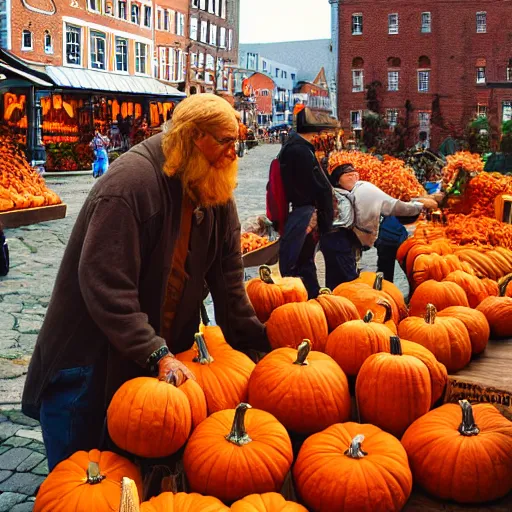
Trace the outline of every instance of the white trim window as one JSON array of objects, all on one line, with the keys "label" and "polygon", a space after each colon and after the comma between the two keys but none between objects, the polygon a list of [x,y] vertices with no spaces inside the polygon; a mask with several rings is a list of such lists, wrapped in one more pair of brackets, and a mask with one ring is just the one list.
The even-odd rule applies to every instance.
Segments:
[{"label": "white trim window", "polygon": [[121,72],[128,72],[128,40],[124,38],[119,37],[115,36],[115,61],[116,71]]},{"label": "white trim window", "polygon": [[352,31],[352,35],[362,35],[363,33],[363,14],[361,13],[354,13],[356,14],[352,14],[352,21],[351,25]]},{"label": "white trim window", "polygon": [[229,29],[228,34],[228,48],[227,46],[228,51],[234,50],[233,49],[233,30],[231,29]]},{"label": "white trim window", "polygon": [[167,49],[164,47],[160,47],[159,49],[158,47],[159,61],[159,65],[158,78],[161,80],[168,80],[168,77],[166,75],[168,69],[167,66]]},{"label": "white trim window", "polygon": [[71,65],[80,66],[82,62],[81,57],[81,28],[71,25],[66,25],[66,32],[65,59],[66,63]]},{"label": "white trim window", "polygon": [[477,12],[476,15],[476,32],[479,33],[486,33],[487,31],[487,13],[482,11],[483,12]]},{"label": "white trim window", "polygon": [[112,16],[114,16],[114,7],[113,0],[104,0],[104,11],[105,15]]},{"label": "white trim window", "polygon": [[397,70],[388,70],[388,91],[390,91],[394,92],[399,91],[399,71]]},{"label": "white trim window", "polygon": [[476,68],[476,83],[479,84],[485,84],[486,82],[486,68],[485,66],[481,66]]},{"label": "white trim window", "polygon": [[87,8],[89,11],[99,13],[100,11],[100,0],[87,0]]},{"label": "white trim window", "polygon": [[162,29],[162,9],[158,8],[156,10],[156,25],[155,29],[161,31]]},{"label": "white trim window", "polygon": [[431,12],[422,12],[421,15],[421,32],[424,33],[431,33],[431,20],[432,22],[431,16]]},{"label": "white trim window", "polygon": [[506,80],[508,81],[512,81],[512,59],[509,59],[506,70]]},{"label": "white trim window", "polygon": [[205,55],[204,53],[200,53],[199,55],[198,64],[198,68],[203,69],[204,67],[205,59]]},{"label": "white trim window", "polygon": [[198,8],[199,6],[199,0],[191,0],[191,7],[194,8]]},{"label": "white trim window", "polygon": [[147,5],[144,5],[144,26],[148,28],[151,28],[152,24],[152,7]]},{"label": "white trim window", "polygon": [[221,16],[222,8],[222,1],[220,0],[216,0],[215,11],[215,15],[219,17]]},{"label": "white trim window", "polygon": [[168,60],[167,64],[168,68],[167,74],[168,76],[168,80],[172,82],[176,82],[176,70],[175,61],[176,63],[175,54],[175,50],[169,47],[168,52]]},{"label": "white trim window", "polygon": [[211,14],[215,14],[215,0],[208,0],[208,12]]},{"label": "white trim window", "polygon": [[352,72],[352,92],[363,92],[364,90],[364,73],[362,69],[353,69]]},{"label": "white trim window", "polygon": [[220,27],[219,34],[219,47],[222,48],[226,48],[226,28],[224,27]]},{"label": "white trim window", "polygon": [[193,51],[190,55],[190,64],[192,68],[197,68],[198,66],[198,54],[194,52]]},{"label": "white trim window", "polygon": [[194,17],[191,17],[190,22],[190,39],[195,40],[197,40],[198,34],[198,19]]},{"label": "white trim window", "polygon": [[176,12],[176,35],[183,36],[185,35],[185,17],[184,13]]},{"label": "white trim window", "polygon": [[430,89],[430,70],[418,70],[418,92],[421,92],[428,93]]},{"label": "white trim window", "polygon": [[181,49],[177,49],[177,81],[182,83],[185,79],[185,62],[184,53]]},{"label": "white trim window", "polygon": [[477,117],[487,117],[487,105],[479,104],[477,106],[476,113]]},{"label": "white trim window", "polygon": [[200,42],[207,43],[208,33],[208,22],[203,20],[202,22],[201,20],[200,33]]},{"label": "white trim window", "polygon": [[23,29],[22,32],[22,39],[21,50],[24,51],[32,51],[33,49],[33,36],[31,31],[27,29]]},{"label": "white trim window", "polygon": [[209,54],[206,55],[206,60],[205,69],[210,70],[214,70],[215,66],[215,60],[213,56]]},{"label": "white trim window", "polygon": [[90,30],[90,66],[92,69],[105,70],[106,68],[106,34],[101,32]]},{"label": "white trim window", "polygon": [[226,0],[221,0],[221,17],[224,19],[226,19],[227,15],[227,11]]},{"label": "white trim window", "polygon": [[207,0],[199,0],[199,8],[202,10],[206,10],[207,5],[206,7]]},{"label": "white trim window", "polygon": [[503,101],[502,106],[502,122],[511,121],[512,119],[512,101]]},{"label": "white trim window", "polygon": [[44,49],[45,54],[53,54],[53,43],[52,36],[49,30],[45,30],[43,39]]},{"label": "white trim window", "polygon": [[170,30],[170,19],[169,10],[165,9],[163,11],[163,29],[164,31],[169,32]]},{"label": "white trim window", "polygon": [[389,126],[389,127],[393,128],[398,124],[398,120],[399,110],[396,108],[386,109],[386,119]]},{"label": "white trim window", "polygon": [[147,74],[147,66],[148,46],[147,44],[135,41],[135,72],[139,74]]},{"label": "white trim window", "polygon": [[11,15],[12,9],[10,0],[0,0],[0,48],[11,49],[11,33],[12,29],[11,20]]},{"label": "white trim window", "polygon": [[391,13],[393,14],[388,14],[388,34],[398,34],[399,32],[399,18],[398,13]]},{"label": "white trim window", "polygon": [[357,130],[362,130],[362,112],[361,110],[357,110],[355,111],[351,111],[350,114],[350,121],[352,131]]},{"label": "white trim window", "polygon": [[140,12],[140,5],[136,3],[131,3],[131,22],[137,25],[141,25]]},{"label": "white trim window", "polygon": [[216,46],[217,44],[217,26],[214,24],[210,24],[209,39],[209,44],[213,46]]},{"label": "white trim window", "polygon": [[127,1],[125,0],[118,0],[117,3],[117,16],[119,19],[126,20],[127,18]]},{"label": "white trim window", "polygon": [[430,122],[431,116],[430,112],[423,111],[419,111],[421,112],[418,112],[418,118],[419,130],[421,131],[425,131],[428,133],[430,130]]}]

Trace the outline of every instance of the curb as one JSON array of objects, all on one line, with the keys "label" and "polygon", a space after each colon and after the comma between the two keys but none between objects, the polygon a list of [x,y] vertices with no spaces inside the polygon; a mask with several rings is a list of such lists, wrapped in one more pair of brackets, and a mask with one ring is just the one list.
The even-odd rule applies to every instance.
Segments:
[{"label": "curb", "polygon": [[75,176],[93,175],[92,174],[93,170],[83,170],[81,171],[74,171],[52,172],[45,172],[42,177],[44,178],[51,177]]}]

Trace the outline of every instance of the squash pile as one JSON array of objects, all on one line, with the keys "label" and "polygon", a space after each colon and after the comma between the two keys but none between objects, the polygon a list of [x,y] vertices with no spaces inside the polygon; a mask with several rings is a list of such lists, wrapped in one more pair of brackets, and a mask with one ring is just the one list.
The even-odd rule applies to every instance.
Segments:
[{"label": "squash pile", "polygon": [[259,249],[268,245],[271,243],[268,237],[263,236],[263,237],[251,232],[243,232],[241,235],[241,243],[242,255],[252,251]]},{"label": "squash pile", "polygon": [[484,171],[484,163],[479,154],[472,153],[465,151],[461,151],[446,157],[447,163],[442,170],[442,174],[443,190],[450,190],[454,185],[460,171],[465,171],[471,173],[480,173]]},{"label": "squash pile", "polygon": [[11,138],[5,135],[0,135],[0,212],[16,209],[22,209],[60,204],[61,200],[57,194],[47,188],[44,179],[33,169],[29,165],[25,157],[16,147]]}]

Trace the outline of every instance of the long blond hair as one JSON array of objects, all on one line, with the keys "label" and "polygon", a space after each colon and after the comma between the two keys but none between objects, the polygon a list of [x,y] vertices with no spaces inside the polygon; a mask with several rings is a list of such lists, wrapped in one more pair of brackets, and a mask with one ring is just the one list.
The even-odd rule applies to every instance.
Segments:
[{"label": "long blond hair", "polygon": [[164,165],[164,172],[171,177],[183,171],[194,150],[194,138],[198,136],[201,131],[206,131],[213,134],[224,129],[237,129],[240,116],[226,100],[213,94],[204,93],[191,96],[180,102],[174,111],[172,118],[167,124],[164,131],[162,146],[166,161]]}]

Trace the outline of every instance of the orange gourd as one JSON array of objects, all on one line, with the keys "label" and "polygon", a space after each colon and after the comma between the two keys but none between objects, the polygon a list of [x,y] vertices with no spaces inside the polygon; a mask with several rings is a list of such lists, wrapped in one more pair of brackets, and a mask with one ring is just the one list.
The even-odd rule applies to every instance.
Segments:
[{"label": "orange gourd", "polygon": [[331,332],[340,325],[351,320],[355,320],[360,318],[358,311],[354,304],[349,300],[344,297],[333,295],[331,291],[327,288],[322,288],[317,298],[315,299],[322,308],[326,318],[329,332]]},{"label": "orange gourd", "polygon": [[512,336],[512,298],[508,297],[488,297],[478,305],[477,310],[482,312],[486,317],[489,323],[492,335],[499,338],[506,338]]},{"label": "orange gourd", "polygon": [[489,295],[485,286],[479,278],[471,275],[461,270],[457,270],[449,274],[445,277],[444,281],[450,281],[455,283],[462,287],[466,293],[470,308],[476,308],[480,302],[489,296]]},{"label": "orange gourd", "polygon": [[455,283],[447,281],[441,282],[430,280],[419,285],[412,295],[409,305],[409,312],[411,316],[423,316],[426,309],[427,304],[432,303],[439,311],[450,306],[464,306],[469,307],[469,303],[465,292],[460,286]]},{"label": "orange gourd", "polygon": [[233,504],[230,508],[231,512],[308,512],[306,508],[299,504],[294,502],[288,501],[280,494],[276,493],[266,493],[264,494],[254,494],[247,496]]}]

